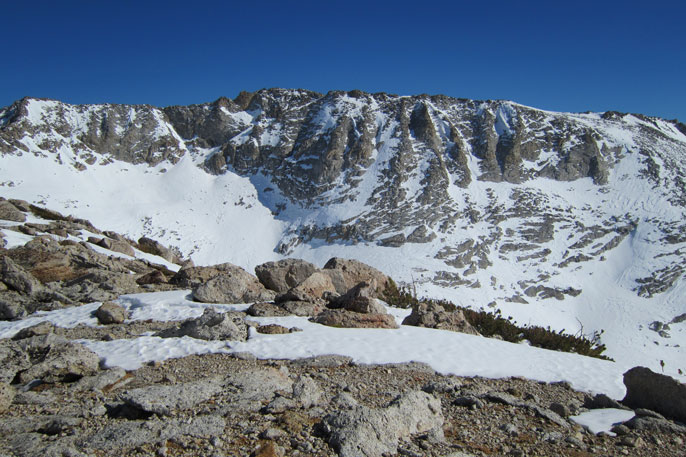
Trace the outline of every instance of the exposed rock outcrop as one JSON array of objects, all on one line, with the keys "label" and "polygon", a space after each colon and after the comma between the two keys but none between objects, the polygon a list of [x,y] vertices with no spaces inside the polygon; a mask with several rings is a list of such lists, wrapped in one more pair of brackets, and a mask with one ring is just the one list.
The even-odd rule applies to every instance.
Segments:
[{"label": "exposed rock outcrop", "polygon": [[624,373],[624,381],[627,391],[622,403],[632,408],[646,408],[657,412],[665,416],[686,423],[686,385],[668,376],[654,372],[646,367],[635,367]]},{"label": "exposed rock outcrop", "polygon": [[402,324],[423,327],[454,331],[464,333],[475,335],[480,335],[478,331],[467,321],[461,310],[447,311],[441,305],[434,303],[426,303],[422,302],[412,307],[412,313],[403,320]]}]

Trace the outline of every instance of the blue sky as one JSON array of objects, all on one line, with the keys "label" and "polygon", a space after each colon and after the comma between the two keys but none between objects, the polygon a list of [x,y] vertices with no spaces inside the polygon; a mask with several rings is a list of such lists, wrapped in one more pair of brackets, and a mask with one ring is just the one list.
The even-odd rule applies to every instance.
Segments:
[{"label": "blue sky", "polygon": [[424,93],[479,99],[507,99],[535,107],[560,111],[617,111],[641,113],[686,121],[686,1],[513,1],[463,2],[401,1],[247,1],[239,2],[173,1],[67,1],[3,2],[0,23],[4,38],[0,60],[0,106],[5,106],[24,96],[47,97],[73,103],[143,103],[159,106],[208,102],[221,96],[234,97],[242,90],[252,91],[267,87],[304,88],[321,92],[356,89],[405,95]]}]

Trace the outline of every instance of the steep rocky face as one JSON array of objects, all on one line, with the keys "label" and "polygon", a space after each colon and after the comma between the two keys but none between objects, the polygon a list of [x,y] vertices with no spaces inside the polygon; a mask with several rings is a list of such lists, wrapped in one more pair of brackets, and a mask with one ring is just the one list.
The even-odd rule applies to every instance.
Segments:
[{"label": "steep rocky face", "polygon": [[[434,263],[423,280],[446,287],[462,286],[502,288],[501,298],[517,302],[578,295],[579,288],[552,278],[561,272],[574,270],[590,262],[600,262],[628,237],[640,232],[643,239],[659,246],[648,263],[627,273],[629,287],[641,296],[650,297],[670,289],[684,273],[686,170],[681,163],[686,151],[686,129],[679,122],[619,113],[579,114],[545,112],[506,101],[478,101],[426,95],[410,96],[334,91],[324,94],[301,90],[268,89],[198,105],[166,107],[109,105],[73,106],[54,101],[23,99],[0,111],[0,155],[29,153],[48,156],[82,170],[114,160],[155,165],[165,161],[172,165],[185,155],[212,175],[235,174],[251,179],[260,202],[288,226],[275,250],[285,256],[308,244],[367,244],[390,248],[423,243],[426,255]],[[519,278],[503,279],[503,265],[517,264],[523,272]]]},{"label": "steep rocky face", "polygon": [[35,152],[36,148],[45,152],[55,154],[58,161],[71,159],[76,169],[83,169],[98,162],[104,165],[113,159],[133,163],[145,163],[155,165],[163,161],[175,163],[186,151],[183,141],[169,125],[163,112],[148,105],[129,106],[125,105],[69,105],[54,101],[25,98],[0,112],[0,154],[19,154],[25,152]]}]

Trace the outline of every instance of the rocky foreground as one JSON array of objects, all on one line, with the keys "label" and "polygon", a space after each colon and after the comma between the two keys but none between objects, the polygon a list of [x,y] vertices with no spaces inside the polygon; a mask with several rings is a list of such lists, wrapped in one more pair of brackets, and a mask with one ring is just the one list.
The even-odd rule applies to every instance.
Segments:
[{"label": "rocky foreground", "polygon": [[[343,356],[324,356],[299,360],[258,360],[249,354],[210,354],[155,362],[131,372],[118,368],[104,369],[97,355],[79,343],[78,339],[105,340],[135,338],[147,331],[164,338],[188,337],[206,340],[246,341],[252,332],[286,333],[299,331],[274,325],[256,326],[251,316],[309,315],[313,322],[339,327],[398,327],[378,300],[390,283],[388,276],[359,262],[333,258],[322,268],[294,259],[258,265],[255,276],[231,264],[197,268],[152,240],[133,241],[112,232],[101,232],[90,224],[18,201],[0,202],[3,229],[30,236],[25,245],[0,250],[0,309],[3,319],[20,320],[36,310],[59,309],[93,301],[103,303],[95,313],[102,326],[61,328],[45,322],[22,330],[0,342],[0,455],[35,456],[183,455],[192,456],[347,456],[593,455],[682,456],[686,438],[686,387],[669,378],[637,367],[626,374],[627,396],[621,403],[607,397],[574,391],[565,383],[548,384],[521,379],[481,379],[439,375],[427,365],[415,364],[362,366]],[[190,288],[194,300],[206,303],[255,303],[245,312],[218,312],[210,307],[200,317],[182,322],[132,321],[114,299],[123,293]],[[633,409],[635,417],[613,428],[615,436],[594,434],[575,424],[570,417],[588,409],[609,408]],[[475,333],[458,311],[451,313],[423,303],[415,308],[404,324]]]}]

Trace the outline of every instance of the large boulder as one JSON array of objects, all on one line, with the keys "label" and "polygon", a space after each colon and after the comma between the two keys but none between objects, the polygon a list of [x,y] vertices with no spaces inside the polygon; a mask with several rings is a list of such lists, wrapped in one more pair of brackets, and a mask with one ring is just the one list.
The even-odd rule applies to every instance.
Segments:
[{"label": "large boulder", "polygon": [[315,271],[303,281],[283,294],[278,296],[276,302],[297,301],[318,301],[323,299],[332,294],[337,294],[336,289],[329,276],[319,271]]},{"label": "large boulder", "polygon": [[178,328],[170,328],[157,333],[156,335],[164,338],[188,336],[198,339],[211,340],[246,341],[248,337],[248,330],[243,318],[244,314],[235,312],[219,313],[212,308],[206,308],[201,316],[195,319],[187,320]]},{"label": "large boulder", "polygon": [[96,244],[103,248],[108,249],[112,251],[117,252],[133,257],[135,257],[135,252],[133,248],[125,241],[107,238],[101,238]]},{"label": "large boulder", "polygon": [[347,328],[375,328],[396,329],[399,327],[394,318],[391,314],[369,313],[361,313],[339,309],[327,309],[311,319],[313,322],[332,327]]},{"label": "large boulder", "polygon": [[350,409],[338,411],[326,417],[324,421],[329,430],[328,442],[342,457],[378,457],[384,455],[397,453],[399,441],[407,439],[413,434],[432,432],[439,436],[444,422],[440,400],[424,392],[418,391],[411,391],[397,398],[385,408],[373,409],[359,405],[354,406]]},{"label": "large boulder", "polygon": [[646,367],[635,367],[624,373],[623,380],[627,390],[626,395],[622,401],[623,404],[632,408],[642,408],[649,409],[675,420],[686,422],[686,385],[668,376],[654,372]]},{"label": "large boulder", "polygon": [[298,259],[286,259],[274,262],[269,262],[259,265],[255,268],[255,272],[260,282],[267,288],[281,294],[296,286],[304,281],[317,270],[316,266],[306,261]]},{"label": "large boulder", "polygon": [[180,260],[176,254],[170,249],[166,247],[157,241],[146,237],[141,237],[138,241],[138,249],[146,253],[147,253],[159,256],[170,262],[180,264]]},{"label": "large boulder", "polygon": [[390,278],[380,271],[359,261],[350,259],[344,259],[333,257],[324,266],[324,270],[336,270],[340,272],[344,283],[339,287],[343,287],[337,292],[342,295],[359,283],[365,281],[375,280],[376,284],[376,290],[374,294],[375,297],[381,297]]},{"label": "large boulder", "polygon": [[447,311],[440,305],[435,303],[419,303],[413,306],[412,313],[403,320],[402,324],[407,325],[447,330],[476,335],[480,335],[478,331],[467,321],[461,310]]},{"label": "large boulder", "polygon": [[117,304],[110,301],[106,301],[95,311],[95,315],[100,323],[105,325],[114,324],[120,324],[124,322],[127,317],[127,312],[125,308]]},{"label": "large boulder", "polygon": [[249,275],[245,270],[231,263],[225,263],[209,266],[184,266],[171,278],[169,282],[183,288],[194,288],[208,281],[213,278],[222,274],[237,272],[241,271]]},{"label": "large boulder", "polygon": [[192,295],[195,301],[207,303],[247,303],[261,301],[268,301],[273,300],[275,296],[275,292],[267,289],[254,277],[238,266],[233,271],[229,271],[221,274],[194,288]]},{"label": "large boulder", "polygon": [[15,205],[8,201],[4,200],[0,200],[0,220],[4,220],[18,222],[26,222],[26,215],[18,209]]}]

